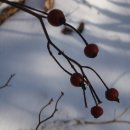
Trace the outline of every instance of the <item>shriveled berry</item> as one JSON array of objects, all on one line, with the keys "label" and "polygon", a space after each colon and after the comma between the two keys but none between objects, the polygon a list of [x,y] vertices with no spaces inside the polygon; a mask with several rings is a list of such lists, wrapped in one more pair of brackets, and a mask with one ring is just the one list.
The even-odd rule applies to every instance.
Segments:
[{"label": "shriveled berry", "polygon": [[66,19],[65,21],[65,17],[62,11],[58,9],[54,9],[48,13],[48,17],[47,18],[49,23],[54,26],[59,26],[65,23]]},{"label": "shriveled berry", "polygon": [[79,73],[75,73],[71,75],[70,81],[73,86],[80,87],[84,84],[83,76]]},{"label": "shriveled berry", "polygon": [[111,89],[108,89],[105,93],[106,98],[111,101],[115,101],[119,102],[119,97],[118,99],[119,94],[117,90],[118,89],[113,88],[109,88]]},{"label": "shriveled berry", "polygon": [[97,55],[99,51],[98,46],[96,44],[90,43],[92,44],[88,44],[84,49],[84,53],[87,57],[91,58],[95,58]]},{"label": "shriveled berry", "polygon": [[102,107],[101,107],[97,105],[91,108],[91,114],[95,117],[93,118],[97,118],[100,117],[103,113],[103,111]]}]

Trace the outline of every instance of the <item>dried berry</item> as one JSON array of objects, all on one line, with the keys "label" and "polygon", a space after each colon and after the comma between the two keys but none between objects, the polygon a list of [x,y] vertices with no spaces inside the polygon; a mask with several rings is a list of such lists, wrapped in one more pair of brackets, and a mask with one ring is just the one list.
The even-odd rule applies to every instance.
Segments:
[{"label": "dried berry", "polygon": [[73,30],[72,29],[65,26],[64,27],[61,32],[65,35],[69,35],[73,33]]},{"label": "dried berry", "polygon": [[119,102],[118,95],[119,97],[119,95],[118,91],[114,88],[109,88],[111,89],[108,89],[105,93],[106,98],[110,101],[115,101]]},{"label": "dried berry", "polygon": [[95,58],[97,55],[99,51],[98,46],[95,44],[91,44],[87,45],[84,49],[84,52],[87,57],[91,58]]},{"label": "dried berry", "polygon": [[97,118],[100,117],[103,113],[103,109],[99,106],[97,105],[91,108],[91,114],[95,117],[93,118]]},{"label": "dried berry", "polygon": [[85,27],[84,22],[80,22],[79,26],[78,27],[77,29],[81,34],[84,30],[84,25]]},{"label": "dried berry", "polygon": [[81,87],[84,83],[83,76],[79,73],[75,73],[71,75],[70,81],[73,86]]},{"label": "dried berry", "polygon": [[48,13],[48,17],[47,18],[49,23],[54,26],[59,26],[65,23],[66,19],[65,21],[65,17],[62,11],[58,9],[54,9]]},{"label": "dried berry", "polygon": [[52,9],[53,8],[54,8],[55,1],[53,0],[44,0],[44,5],[43,3],[44,7],[43,7],[46,12]]}]

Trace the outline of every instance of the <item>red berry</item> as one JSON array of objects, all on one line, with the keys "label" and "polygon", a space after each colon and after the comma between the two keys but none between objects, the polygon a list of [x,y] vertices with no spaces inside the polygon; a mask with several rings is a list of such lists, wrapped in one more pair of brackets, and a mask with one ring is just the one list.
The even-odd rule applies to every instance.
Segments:
[{"label": "red berry", "polygon": [[93,118],[97,118],[100,117],[103,113],[103,109],[99,106],[97,105],[91,108],[91,114],[95,117]]},{"label": "red berry", "polygon": [[54,26],[59,26],[65,23],[66,19],[65,21],[65,17],[62,11],[58,9],[54,9],[48,13],[48,17],[47,18],[49,23]]},{"label": "red berry", "polygon": [[71,75],[70,81],[73,86],[80,87],[84,84],[83,76],[79,73],[75,73]]},{"label": "red berry", "polygon": [[84,52],[87,57],[91,58],[95,58],[97,55],[99,51],[98,46],[95,44],[89,44],[84,48]]},{"label": "red berry", "polygon": [[119,97],[119,95],[118,91],[114,88],[109,88],[111,89],[108,89],[105,93],[106,98],[111,101],[115,101],[119,102],[118,95]]}]

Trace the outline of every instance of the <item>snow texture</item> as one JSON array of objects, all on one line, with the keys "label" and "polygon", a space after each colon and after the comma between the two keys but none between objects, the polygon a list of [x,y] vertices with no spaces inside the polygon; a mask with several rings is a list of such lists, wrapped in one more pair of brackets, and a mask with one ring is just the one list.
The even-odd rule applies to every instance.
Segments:
[{"label": "snow texture", "polygon": [[[43,31],[39,22],[36,18],[24,12],[20,11],[4,23],[0,28],[0,86],[4,83],[12,73],[17,73],[10,83],[12,86],[0,90],[0,130],[30,130],[31,128],[35,128],[38,120],[38,113],[42,106],[48,102],[50,98],[54,98],[55,101],[59,96],[62,90],[65,94],[59,104],[59,110],[53,119],[63,119],[82,118],[95,121],[90,114],[90,109],[94,104],[94,103],[89,91],[87,91],[87,98],[89,106],[89,109],[84,108],[82,90],[72,87],[69,81],[69,76],[61,70],[48,53],[46,45],[47,41]],[[92,6],[91,8],[77,0],[55,0],[56,2],[55,7],[63,10],[66,16],[67,22],[76,27],[80,21],[85,21],[85,30],[83,35],[89,43],[96,43],[99,47],[100,51],[98,56],[94,59],[86,58],[83,53],[84,44],[78,35],[74,33],[72,36],[64,36],[61,32],[62,27],[53,27],[45,20],[46,27],[51,38],[58,47],[71,57],[75,59],[83,65],[87,65],[93,68],[98,72],[109,87],[113,87],[119,90],[120,96],[120,103],[111,103],[104,98],[104,93],[105,89],[99,79],[95,75],[94,73],[89,70],[85,70],[86,73],[103,102],[102,106],[104,109],[104,114],[98,121],[113,119],[115,110],[117,115],[130,105],[130,38],[130,0],[88,0]],[[105,126],[97,125],[89,125],[85,127],[77,127],[78,130],[83,130],[87,129],[96,130],[100,129],[110,130],[108,129],[115,130],[122,129],[129,130],[130,126],[125,124],[110,124]],[[27,0],[26,4],[39,9],[43,9],[42,0]],[[43,117],[47,117],[54,107],[54,103],[44,112]],[[60,57],[59,58],[60,62],[67,68],[71,70],[66,61]],[[124,119],[130,120],[129,112],[128,114],[124,116]]]}]

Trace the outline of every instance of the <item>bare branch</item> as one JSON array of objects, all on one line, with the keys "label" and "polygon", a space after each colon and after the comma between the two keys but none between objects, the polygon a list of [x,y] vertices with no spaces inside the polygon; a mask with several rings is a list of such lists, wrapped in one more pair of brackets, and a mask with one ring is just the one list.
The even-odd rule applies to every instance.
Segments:
[{"label": "bare branch", "polygon": [[46,124],[46,127],[50,125],[58,128],[60,127],[65,128],[67,127],[68,128],[79,126],[96,125],[101,125],[116,124],[130,124],[130,121],[124,120],[115,120],[115,119],[104,121],[99,121],[101,122],[97,121],[99,122],[95,121],[88,121],[80,119],[73,119],[71,120],[58,120],[51,122],[48,123],[50,124]]},{"label": "bare branch", "polygon": [[6,87],[9,87],[10,86],[9,82],[10,83],[12,79],[15,75],[16,74],[11,74],[9,78],[4,85],[0,87],[0,89],[2,89]]},{"label": "bare branch", "polygon": [[39,113],[39,123],[41,120],[41,115],[43,110],[53,102],[53,101],[52,97],[49,102],[47,102],[49,103],[42,107],[42,108]]},{"label": "bare branch", "polygon": [[82,119],[78,119],[64,120],[55,120],[51,122],[45,124],[44,127],[45,128],[49,126],[56,127],[57,129],[60,128],[67,128],[80,126],[95,125],[101,125],[116,124],[130,124],[130,121],[128,120],[124,120],[120,119],[122,116],[128,112],[129,109],[130,111],[130,106],[128,107],[121,113],[115,118],[115,117],[112,119],[104,121],[89,121]]},{"label": "bare branch", "polygon": [[126,113],[130,110],[130,106],[128,106],[124,111],[117,116],[116,116],[115,120],[116,118],[116,120],[120,118]]},{"label": "bare branch", "polygon": [[[92,96],[94,100],[96,105],[102,103],[90,81],[86,75],[84,71],[84,68],[91,69],[89,70],[93,71],[102,82],[107,90],[109,90],[109,89],[106,84],[103,80],[95,70],[88,66],[84,66],[82,65],[77,61],[69,56],[64,52],[55,44],[52,41],[44,23],[43,19],[47,19],[49,24],[50,23],[53,26],[57,26],[64,25],[71,29],[78,34],[83,41],[85,45],[84,50],[85,55],[90,58],[94,58],[98,53],[98,48],[96,44],[94,44],[94,47],[91,47],[91,43],[90,45],[85,38],[85,37],[82,36],[81,31],[83,30],[84,26],[83,24],[81,28],[79,30],[75,28],[71,25],[66,22],[66,19],[64,13],[60,10],[55,9],[47,13],[43,11],[38,10],[28,6],[19,4],[17,3],[6,0],[0,0],[2,2],[10,5],[20,9],[32,15],[38,19],[41,25],[45,36],[47,41],[47,48],[50,55],[64,72],[71,76],[75,73],[79,73],[81,74],[83,78],[82,78],[84,82],[85,87],[88,86],[90,90]],[[72,69],[73,72],[71,72],[63,66],[61,64],[56,57],[57,56],[54,56],[50,47],[52,47],[58,54],[64,58],[65,58],[69,65]],[[55,114],[56,110],[56,108],[55,109],[51,116],[39,122],[39,126],[42,122],[44,122],[49,119]],[[86,108],[87,107],[87,103],[85,95],[85,88],[83,91],[84,100]],[[87,48],[90,47],[89,50],[89,54],[90,55],[86,54],[86,48]],[[77,87],[82,88],[82,86],[81,84]],[[86,0],[82,0],[82,2],[86,3]],[[118,101],[114,99],[113,98],[113,96],[112,99],[113,101]],[[56,104],[56,106],[57,108],[57,104],[59,100],[58,100]],[[52,17],[56,15],[58,17]],[[96,48],[96,54],[95,51],[95,46]],[[110,98],[107,97],[108,101]],[[90,53],[92,50],[92,54]],[[118,94],[116,95],[118,96]],[[118,99],[118,97],[116,98]],[[55,19],[57,20],[54,20]],[[41,111],[42,113],[42,110]]]},{"label": "bare branch", "polygon": [[39,113],[39,121],[36,127],[36,130],[38,130],[38,129],[42,123],[46,122],[47,120],[51,119],[58,110],[57,105],[58,107],[58,103],[61,98],[64,94],[62,91],[61,94],[57,100],[55,106],[54,110],[50,116],[44,119],[41,119],[41,115],[43,110],[53,102],[53,101],[52,97],[49,102],[44,106],[42,108]]}]

